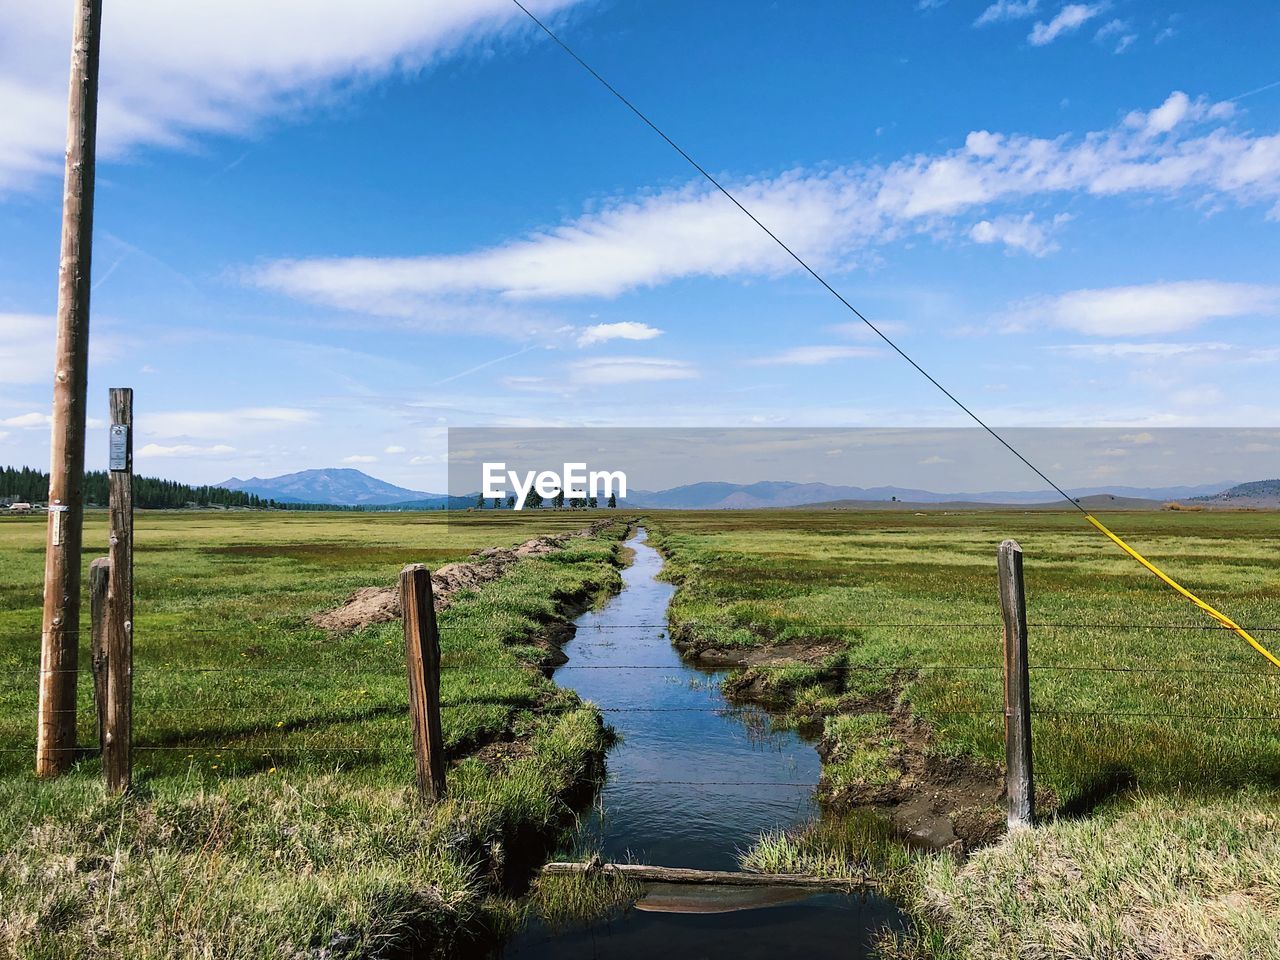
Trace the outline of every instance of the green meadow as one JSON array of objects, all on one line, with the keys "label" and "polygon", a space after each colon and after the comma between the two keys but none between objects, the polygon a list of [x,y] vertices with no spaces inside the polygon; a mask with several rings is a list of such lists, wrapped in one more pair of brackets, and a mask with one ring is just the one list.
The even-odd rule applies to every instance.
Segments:
[{"label": "green meadow", "polygon": [[[1280,673],[1233,633],[1216,626],[1072,513],[877,513],[776,511],[767,513],[665,514],[654,518],[655,541],[668,557],[667,575],[680,586],[672,608],[673,635],[698,648],[814,647],[823,652],[816,660],[749,668],[747,688],[825,738],[825,798],[838,809],[843,797],[874,796],[903,776],[905,745],[895,737],[889,714],[906,712],[930,732],[926,749],[937,758],[968,758],[998,778],[1003,756],[1001,637],[995,559],[999,541],[1014,537],[1025,551],[1035,768],[1043,815],[1041,828],[991,845],[962,863],[947,855],[907,855],[858,811],[845,826],[764,838],[745,862],[768,869],[852,870],[851,861],[871,859],[887,871],[921,923],[917,937],[885,948],[895,955],[986,957],[1252,957],[1280,955],[1280,819]],[[1280,643],[1280,530],[1272,513],[1108,513],[1107,525],[1185,585],[1269,642]]]},{"label": "green meadow", "polygon": [[[743,859],[753,868],[857,876],[873,871],[917,919],[913,933],[883,944],[885,957],[1054,958],[1274,957],[1280,953],[1280,674],[1233,634],[1217,628],[1071,513],[654,512],[644,520],[676,586],[671,633],[691,648],[818,650],[820,655],[747,668],[728,680],[823,740],[827,820],[809,830],[765,836]],[[136,787],[126,799],[107,796],[91,749],[67,777],[40,783],[32,775],[43,526],[38,517],[0,521],[0,730],[0,953],[24,957],[210,957],[372,957],[411,947],[448,955],[503,937],[529,908],[520,881],[573,823],[573,811],[597,782],[609,736],[596,711],[542,676],[540,640],[572,613],[617,589],[622,524],[518,564],[501,579],[460,595],[442,616],[444,726],[450,752],[449,799],[431,808],[414,799],[400,623],[331,637],[308,621],[366,584],[390,585],[407,561],[439,566],[479,549],[582,528],[598,515],[540,512],[482,515],[140,513],[137,527]],[[1025,548],[1040,826],[956,858],[902,847],[884,821],[857,801],[901,785],[910,748],[998,776],[1004,751],[995,550],[1009,536]],[[1108,513],[1107,525],[1264,640],[1280,637],[1280,530],[1268,513]],[[586,915],[619,893],[570,884],[533,899],[549,915]],[[87,668],[80,683],[80,742],[96,740]],[[90,515],[85,561],[105,551],[105,517]],[[927,738],[903,744],[903,717]]]},{"label": "green meadow", "polygon": [[[44,525],[36,518],[0,522],[0,724],[4,742],[0,779],[0,954],[25,957],[293,957],[327,949],[331,957],[366,957],[414,946],[443,953],[501,934],[519,918],[513,893],[532,858],[573,823],[573,804],[598,778],[607,736],[596,711],[546,680],[536,664],[546,651],[534,643],[554,623],[616,590],[620,525],[545,556],[523,560],[499,581],[458,595],[441,616],[443,722],[450,761],[448,801],[426,808],[415,799],[401,624],[397,620],[343,636],[329,636],[309,624],[309,615],[330,608],[361,585],[391,585],[407,561],[441,565],[483,547],[512,545],[530,537],[582,529],[589,521],[566,513],[444,518],[429,514],[141,513],[137,522],[135,666],[135,788],[123,799],[106,794],[92,750],[65,777],[41,783],[32,776]],[[79,743],[97,742],[88,669],[80,678]],[[88,516],[85,561],[105,551],[105,516]]]}]

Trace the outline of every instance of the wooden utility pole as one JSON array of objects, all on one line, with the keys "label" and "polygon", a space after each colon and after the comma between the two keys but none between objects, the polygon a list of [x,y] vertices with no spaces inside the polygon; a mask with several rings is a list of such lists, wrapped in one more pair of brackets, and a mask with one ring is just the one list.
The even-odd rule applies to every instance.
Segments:
[{"label": "wooden utility pole", "polygon": [[424,800],[438,800],[445,795],[444,747],[440,711],[440,652],[430,573],[424,564],[411,564],[402,569],[399,585],[406,651],[411,719],[419,793]]},{"label": "wooden utility pole", "polygon": [[1033,777],[1026,606],[1023,573],[1023,550],[1017,542],[1010,539],[1001,543],[998,550],[999,591],[1004,631],[1004,685],[1006,764],[1006,793],[1008,801],[1008,825],[1010,829],[1032,826],[1035,820]]},{"label": "wooden utility pole", "polygon": [[103,768],[108,788],[118,792],[129,788],[131,777],[132,743],[133,590],[133,499],[132,490],[133,390],[128,388],[110,388],[109,399],[111,420],[109,459],[109,557],[107,609],[107,704],[103,734]]},{"label": "wooden utility pole", "polygon": [[92,231],[100,33],[102,0],[75,0],[59,279],[56,352],[52,415],[51,456],[38,718],[36,774],[53,777],[67,769],[74,759],[81,575],[82,520]]}]

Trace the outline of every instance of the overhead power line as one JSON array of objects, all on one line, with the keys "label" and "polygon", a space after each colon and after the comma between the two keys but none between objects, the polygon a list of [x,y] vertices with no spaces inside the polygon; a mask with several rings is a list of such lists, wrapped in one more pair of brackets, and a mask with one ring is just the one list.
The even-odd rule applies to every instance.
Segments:
[{"label": "overhead power line", "polygon": [[546,35],[677,153],[704,178],[731,202],[824,288],[896,353],[985,431],[1079,511],[1087,515],[1087,511],[1041,470],[925,369],[855,306],[762,221],[726,187],[622,93],[608,81],[519,0],[511,1]]}]

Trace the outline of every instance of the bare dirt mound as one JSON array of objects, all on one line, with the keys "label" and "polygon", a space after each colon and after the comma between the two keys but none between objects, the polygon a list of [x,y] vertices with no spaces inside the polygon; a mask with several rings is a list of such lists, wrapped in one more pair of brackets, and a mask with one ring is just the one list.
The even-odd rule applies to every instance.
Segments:
[{"label": "bare dirt mound", "polygon": [[[432,571],[434,606],[437,612],[449,606],[457,591],[479,587],[504,575],[512,565],[525,558],[541,556],[563,549],[570,539],[592,535],[612,521],[601,521],[572,533],[547,536],[530,539],[510,548],[485,548],[472,554],[473,559],[445,565]],[[338,607],[315,615],[310,619],[313,624],[329,632],[346,633],[376,624],[400,619],[401,612],[397,587],[369,586],[358,589]]]},{"label": "bare dirt mound", "polygon": [[[888,714],[890,734],[895,744],[889,763],[898,775],[889,783],[872,786],[848,785],[842,792],[825,783],[828,800],[834,805],[848,808],[872,806],[888,816],[897,832],[910,844],[930,849],[945,849],[961,854],[996,841],[1005,831],[1005,814],[1002,807],[1003,779],[1000,767],[966,755],[947,755],[935,749],[932,729],[896,693],[886,692],[877,703],[868,704],[868,709],[878,708]],[[826,738],[818,747],[825,758],[834,746]]]}]

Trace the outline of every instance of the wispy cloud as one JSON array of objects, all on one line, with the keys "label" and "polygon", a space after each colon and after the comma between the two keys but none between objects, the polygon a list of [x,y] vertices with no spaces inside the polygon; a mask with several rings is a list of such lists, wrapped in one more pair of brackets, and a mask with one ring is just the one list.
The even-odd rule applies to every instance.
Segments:
[{"label": "wispy cloud", "polygon": [[974,22],[974,26],[983,26],[995,23],[1026,18],[1035,14],[1039,4],[1039,0],[998,0],[986,7]]},{"label": "wispy cloud", "polygon": [[138,426],[141,432],[164,438],[201,438],[216,439],[282,430],[310,423],[316,420],[315,412],[303,409],[283,407],[256,407],[231,409],[222,411],[186,411],[158,412],[139,417]]},{"label": "wispy cloud", "polygon": [[1036,220],[1032,213],[1021,216],[1002,216],[994,219],[980,221],[970,229],[969,235],[972,240],[981,244],[1001,243],[1010,251],[1022,251],[1038,257],[1042,257],[1058,249],[1058,245],[1052,238],[1052,234],[1063,224],[1073,219],[1069,214],[1059,214],[1046,224]]},{"label": "wispy cloud", "polygon": [[671,359],[628,357],[612,357],[578,361],[570,365],[571,377],[574,383],[582,385],[607,385],[692,379],[698,376],[696,367],[686,361]]},{"label": "wispy cloud", "polygon": [[618,339],[633,341],[641,341],[653,339],[663,334],[662,330],[640,322],[617,322],[592,325],[585,328],[578,337],[578,346],[585,347]]},{"label": "wispy cloud", "polygon": [[1139,342],[1054,345],[1046,348],[1052,352],[1086,359],[1114,359],[1158,361],[1168,360],[1176,357],[1203,356],[1233,351],[1234,347],[1230,344],[1214,342],[1189,343]]},{"label": "wispy cloud", "polygon": [[[45,315],[0,313],[0,384],[22,385],[52,382],[56,328],[54,317]],[[91,342],[90,363],[95,366],[117,356],[121,348],[121,342],[112,334],[98,332]]]},{"label": "wispy cloud", "polygon": [[160,458],[183,459],[228,455],[235,453],[235,448],[225,444],[218,444],[206,446],[187,444],[164,445],[153,443],[149,443],[139,448],[138,455],[142,458]]},{"label": "wispy cloud", "polygon": [[[1134,111],[1113,128],[1051,139],[984,131],[970,132],[963,146],[938,154],[914,154],[884,166],[851,167],[819,172],[795,170],[778,177],[731,182],[742,200],[794,248],[820,266],[852,267],[873,248],[915,233],[938,234],[960,217],[1055,194],[1184,196],[1269,204],[1280,217],[1280,135],[1238,131],[1231,124],[1231,107],[1176,92],[1151,111]],[[324,305],[377,312],[385,302],[430,313],[440,308],[502,313],[522,301],[575,297],[607,297],[688,277],[779,276],[796,270],[795,264],[720,195],[696,183],[632,200],[618,200],[557,227],[471,253],[401,258],[341,258],[277,261],[251,272],[248,279],[262,287]],[[1049,228],[1021,212],[996,209],[972,239],[1002,243],[1037,254],[1050,250]]]},{"label": "wispy cloud", "polygon": [[22,429],[40,429],[47,428],[51,423],[51,417],[47,414],[36,412],[22,414],[0,419],[0,426],[4,426]]},{"label": "wispy cloud", "polygon": [[1138,39],[1138,35],[1129,21],[1120,19],[1113,19],[1098,29],[1094,39],[1099,42],[1114,43],[1113,52],[1117,54],[1123,53]]},{"label": "wispy cloud", "polygon": [[378,462],[378,457],[371,455],[350,455],[343,458],[341,462],[345,464],[355,465],[360,464],[370,464]]},{"label": "wispy cloud", "polygon": [[[418,70],[479,37],[492,37],[514,23],[525,25],[519,11],[507,0],[370,0],[356,5],[345,0],[221,0],[217,4],[156,3],[151,0],[113,0],[103,34],[99,153],[116,158],[139,146],[182,146],[192,133],[245,133],[264,116],[292,112],[334,95],[344,80],[358,86],[395,72]],[[63,3],[8,3],[0,6],[0,154],[0,191],[21,187],[59,173],[65,132],[66,72],[71,22]],[[534,11],[544,14],[571,7],[580,0],[526,0]]]},{"label": "wispy cloud", "polygon": [[814,366],[846,359],[861,359],[882,356],[884,352],[875,348],[840,345],[809,345],[790,348],[776,353],[758,357],[750,361],[754,365]]},{"label": "wispy cloud", "polygon": [[1043,322],[1090,335],[1111,337],[1164,334],[1192,329],[1212,319],[1252,316],[1274,316],[1280,313],[1280,287],[1204,280],[1156,283],[1097,289],[1081,289],[1057,296],[1027,301],[1013,311],[1012,316],[1030,322]]},{"label": "wispy cloud", "polygon": [[1049,22],[1036,22],[1027,40],[1034,46],[1042,46],[1051,43],[1062,35],[1076,31],[1087,22],[1101,13],[1106,7],[1106,3],[1086,4],[1067,4]]}]

